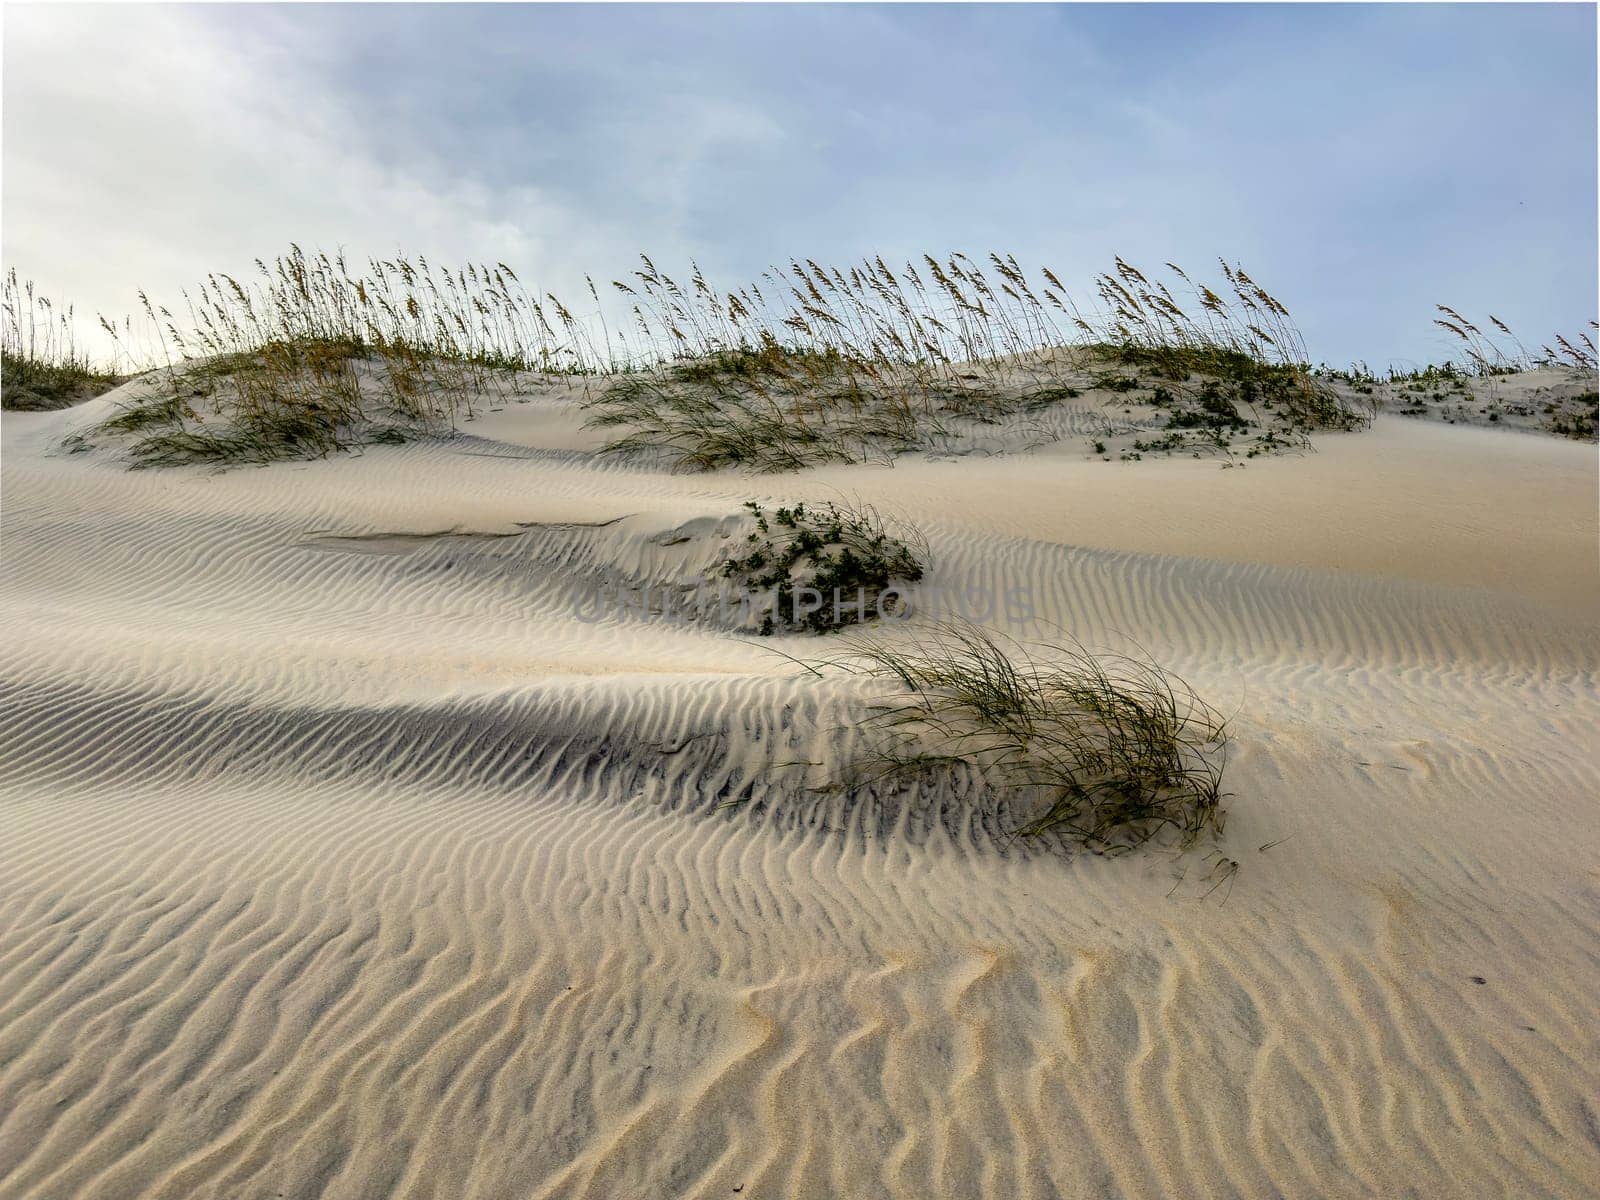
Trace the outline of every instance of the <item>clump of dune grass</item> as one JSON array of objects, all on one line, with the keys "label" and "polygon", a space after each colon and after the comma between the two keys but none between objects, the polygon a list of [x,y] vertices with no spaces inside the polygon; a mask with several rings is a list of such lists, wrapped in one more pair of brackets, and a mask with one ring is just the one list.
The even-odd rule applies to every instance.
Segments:
[{"label": "clump of dune grass", "polygon": [[871,680],[878,688],[840,781],[846,790],[910,781],[942,782],[979,800],[993,815],[1008,814],[1015,833],[1028,838],[1051,837],[1104,854],[1121,853],[1160,837],[1182,847],[1221,832],[1224,820],[1221,783],[1228,739],[1224,720],[1181,681],[1147,661],[1121,655],[1097,655],[1076,644],[1023,644],[1004,640],[974,625],[959,623],[917,628],[914,638],[853,637],[845,653],[805,664],[819,674],[835,670]]},{"label": "clump of dune grass", "polygon": [[829,502],[776,507],[770,515],[756,500],[745,503],[754,524],[740,549],[720,562],[716,574],[737,586],[744,597],[765,596],[767,601],[758,631],[764,636],[780,631],[829,632],[883,616],[899,585],[920,581],[928,555],[927,543],[915,529],[897,524],[893,530],[873,506]]},{"label": "clump of dune grass", "polygon": [[357,446],[405,439],[448,430],[459,407],[456,395],[424,376],[410,375],[404,365],[351,343],[304,339],[296,341],[271,341],[253,350],[172,366],[145,377],[142,391],[93,430],[96,435],[129,437],[128,456],[137,466],[174,466],[189,463],[261,463],[277,459],[322,457]]},{"label": "clump of dune grass", "polygon": [[[1293,432],[1358,429],[1370,423],[1372,410],[1356,407],[1323,382],[1310,367],[1303,340],[1286,307],[1240,267],[1219,261],[1226,295],[1196,282],[1177,264],[1165,264],[1189,294],[1176,296],[1172,287],[1118,258],[1114,270],[1098,276],[1097,289],[1111,316],[1104,329],[1112,335],[1103,342],[1103,350],[1117,362],[1148,371],[1184,398],[1192,395],[1210,404],[1214,416],[1219,398],[1231,406],[1260,411],[1267,418],[1257,423]],[[1178,414],[1195,415],[1195,406],[1185,406]]]},{"label": "clump of dune grass", "polygon": [[893,268],[876,258],[843,270],[800,259],[766,273],[761,284],[725,294],[714,291],[697,270],[686,288],[645,260],[633,282],[614,285],[634,301],[634,321],[647,343],[672,347],[674,360],[603,387],[589,403],[592,426],[622,430],[604,449],[614,453],[660,456],[680,469],[703,470],[738,465],[762,471],[881,458],[938,444],[964,425],[993,423],[1079,396],[1076,381],[1086,364],[1108,360],[1144,370],[1169,384],[1175,430],[1198,409],[1186,397],[1226,388],[1260,425],[1287,432],[1360,426],[1368,419],[1312,374],[1288,310],[1241,269],[1222,264],[1229,300],[1171,267],[1191,295],[1182,308],[1172,289],[1121,260],[1096,282],[1103,309],[1087,315],[1070,300],[1057,275],[1046,267],[1030,277],[1012,258],[990,253],[988,269],[958,254]]},{"label": "clump of dune grass", "polygon": [[1213,291],[1176,268],[1171,287],[1121,260],[1095,283],[1101,306],[1081,311],[1049,267],[1026,272],[1012,256],[927,255],[894,268],[880,257],[838,268],[796,258],[732,292],[715,289],[696,266],[682,284],[641,255],[642,268],[612,286],[630,311],[620,328],[610,321],[592,279],[578,308],[526,287],[505,263],[451,268],[403,256],[357,263],[295,246],[245,279],[215,273],[183,297],[179,312],[139,296],[159,345],[160,377],[191,411],[141,452],[145,461],[322,454],[362,443],[364,424],[389,429],[446,425],[520,371],[590,375],[602,379],[589,402],[592,424],[617,431],[607,451],[656,456],[690,471],[738,465],[764,472],[885,457],[938,445],[960,432],[1040,412],[1075,396],[1084,364],[1110,355],[1156,370],[1181,394],[1192,376],[1218,377],[1247,403],[1259,398],[1268,424],[1295,429],[1346,427],[1359,419],[1305,369],[1301,342],[1286,309],[1241,269],[1224,264],[1222,291]]},{"label": "clump of dune grass", "polygon": [[620,378],[588,403],[591,427],[621,430],[602,448],[605,453],[662,458],[679,470],[710,470],[735,465],[762,472],[787,471],[821,463],[863,461],[915,448],[933,433],[937,418],[930,414],[922,422],[906,396],[880,387],[873,365],[851,359],[833,349],[820,351],[771,344],[717,352]]},{"label": "clump of dune grass", "polygon": [[19,281],[14,269],[7,272],[3,284],[3,317],[0,321],[0,402],[5,409],[34,411],[63,408],[105,393],[122,381],[110,368],[94,363],[77,342],[73,307],[55,305],[48,297],[38,294],[32,281]]},{"label": "clump of dune grass", "polygon": [[98,434],[140,434],[128,449],[133,463],[145,466],[269,461],[289,457],[323,457],[349,448],[446,432],[483,400],[497,394],[517,371],[569,369],[582,355],[563,355],[562,338],[505,265],[451,271],[404,259],[372,260],[356,275],[342,256],[310,255],[296,247],[270,264],[257,261],[258,279],[247,283],[216,274],[186,297],[187,324],[140,293],[148,323],[155,328],[163,365],[151,373],[144,395],[98,428]]},{"label": "clump of dune grass", "polygon": [[1154,350],[1136,343],[1107,349],[1114,361],[1140,370],[1159,381],[1156,389],[1158,405],[1169,409],[1168,429],[1261,429],[1275,435],[1304,441],[1302,435],[1315,430],[1354,430],[1370,425],[1375,407],[1353,403],[1303,366],[1261,360],[1239,351],[1217,348],[1180,349],[1168,347]]},{"label": "clump of dune grass", "polygon": [[485,387],[499,370],[578,372],[598,370],[611,361],[603,347],[594,347],[583,324],[553,296],[542,300],[524,288],[514,271],[504,263],[447,267],[402,255],[354,264],[341,254],[309,253],[293,243],[288,252],[271,261],[256,260],[254,277],[243,279],[216,273],[182,296],[187,322],[141,295],[141,303],[177,353],[188,359],[256,352],[270,345],[316,344],[347,347],[413,367],[424,362],[452,365],[461,381]]}]

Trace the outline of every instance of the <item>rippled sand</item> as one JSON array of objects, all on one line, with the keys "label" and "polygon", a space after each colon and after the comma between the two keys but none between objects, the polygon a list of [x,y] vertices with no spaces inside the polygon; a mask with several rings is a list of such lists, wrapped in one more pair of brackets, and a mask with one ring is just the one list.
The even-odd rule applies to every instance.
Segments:
[{"label": "rippled sand", "polygon": [[[59,439],[105,410],[6,415],[0,560],[0,1194],[9,1197],[594,1197],[1587,1196],[1600,1184],[1600,628],[1594,447],[1382,417],[1370,433],[1319,438],[1317,454],[1249,463],[1085,461],[1080,448],[824,470],[783,477],[683,476],[596,464],[558,398],[488,414],[461,440],[229,472],[126,472],[110,453],[63,454]],[[846,494],[913,518],[928,534],[943,589],[1021,588],[1037,621],[995,619],[1023,638],[1064,628],[1091,644],[1138,643],[1231,717],[1230,816],[1220,853],[1241,866],[1220,888],[1217,854],[1096,859],[1024,852],[956,813],[870,811],[768,792],[773,762],[816,741],[830,694],[767,647],[669,611],[583,612],[596,590],[697,571],[742,501]]]}]

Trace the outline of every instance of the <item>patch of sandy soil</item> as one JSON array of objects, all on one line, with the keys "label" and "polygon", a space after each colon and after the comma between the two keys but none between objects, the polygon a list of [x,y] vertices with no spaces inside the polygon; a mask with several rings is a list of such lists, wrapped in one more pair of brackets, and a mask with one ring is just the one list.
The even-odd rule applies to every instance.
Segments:
[{"label": "patch of sandy soil", "polygon": [[[933,455],[779,476],[684,474],[597,459],[567,391],[489,406],[456,437],[266,467],[129,471],[115,453],[61,448],[111,405],[5,416],[0,558],[0,1194],[16,1198],[377,1197],[1581,1197],[1600,1180],[1600,769],[1600,573],[1593,446],[1385,415],[1366,433],[1317,436],[1314,452],[1251,460],[1101,461],[1076,440],[998,454]],[[921,527],[931,544],[928,595],[1023,598],[976,617],[1019,638],[1072,634],[1091,646],[1140,646],[1231,718],[1228,823],[1218,846],[1109,859],[1039,852],[937,807],[872,808],[772,785],[776,760],[824,753],[835,695],[780,654],[815,653],[814,639],[746,639],[670,606],[592,604],[600,591],[685,583],[716,561],[745,500],[865,499]]]}]

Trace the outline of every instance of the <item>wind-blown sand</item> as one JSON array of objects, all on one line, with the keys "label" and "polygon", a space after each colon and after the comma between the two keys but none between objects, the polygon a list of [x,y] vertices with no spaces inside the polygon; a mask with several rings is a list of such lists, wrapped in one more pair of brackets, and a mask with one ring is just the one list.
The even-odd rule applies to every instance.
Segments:
[{"label": "wind-blown sand", "polygon": [[[1086,462],[1081,447],[746,478],[601,465],[555,401],[511,405],[464,428],[475,436],[262,468],[128,472],[112,453],[65,454],[60,439],[112,411],[106,399],[64,413],[6,414],[0,608],[0,1193],[8,1197],[517,1197],[1586,1196],[1600,1185],[1600,616],[1595,448],[1523,434],[1381,418],[1369,433],[1318,437],[1316,454],[1251,461]],[[942,589],[1024,588],[1038,621],[992,621],[1022,638],[1067,630],[1093,646],[1136,642],[1231,718],[1230,816],[1219,852],[1103,859],[1023,852],[953,814],[851,812],[823,799],[726,806],[827,712],[826,690],[766,647],[667,613],[579,614],[599,585],[683,578],[743,500],[855,495],[914,520],[929,536]]]}]

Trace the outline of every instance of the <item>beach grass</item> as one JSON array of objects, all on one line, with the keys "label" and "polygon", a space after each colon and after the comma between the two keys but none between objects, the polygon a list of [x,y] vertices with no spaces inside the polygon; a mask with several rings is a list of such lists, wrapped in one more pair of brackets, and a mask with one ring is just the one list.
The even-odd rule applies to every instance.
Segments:
[{"label": "beach grass", "polygon": [[[1173,264],[1149,273],[1120,258],[1092,280],[1093,301],[1080,307],[1050,267],[1025,270],[1009,255],[926,254],[894,267],[878,256],[836,268],[798,257],[731,291],[714,287],[696,265],[680,281],[641,254],[639,269],[610,286],[629,318],[611,321],[591,277],[577,307],[528,286],[504,263],[446,267],[403,255],[361,263],[292,246],[246,280],[215,273],[184,294],[177,310],[138,296],[154,349],[143,354],[152,386],[98,432],[136,438],[129,457],[144,466],[322,456],[368,443],[447,433],[482,402],[503,396],[528,374],[583,377],[588,424],[609,434],[602,453],[640,458],[682,470],[790,471],[818,464],[863,462],[949,445],[983,427],[1029,419],[1094,389],[1147,391],[1159,413],[1154,433],[1122,453],[1230,450],[1250,430],[1252,454],[1305,446],[1312,431],[1361,429],[1372,418],[1371,385],[1351,374],[1313,371],[1289,309],[1240,266],[1220,261],[1214,287]],[[112,382],[66,344],[40,354],[18,317],[33,294],[8,276],[7,395],[79,397]],[[1473,372],[1494,373],[1550,360],[1593,367],[1593,339],[1559,337],[1539,355],[1501,347],[1451,308],[1440,322],[1462,339]],[[125,357],[132,325],[101,321]]]},{"label": "beach grass", "polygon": [[804,663],[819,675],[840,672],[870,680],[878,688],[859,730],[858,748],[840,768],[846,791],[911,780],[965,782],[991,811],[1011,813],[1014,834],[1033,839],[1048,836],[1104,854],[1121,853],[1160,837],[1182,847],[1221,832],[1225,818],[1221,781],[1228,741],[1226,722],[1183,682],[1144,658],[1094,653],[1078,644],[1022,644],[963,621],[919,626],[913,639],[854,635],[840,654]]},{"label": "beach grass", "polygon": [[[1079,397],[1086,368],[1123,364],[1166,382],[1176,430],[1220,387],[1251,411],[1253,422],[1278,430],[1277,445],[1306,430],[1358,428],[1371,418],[1313,375],[1288,310],[1240,268],[1221,263],[1225,296],[1168,264],[1183,297],[1121,259],[1095,282],[1100,305],[1085,315],[1048,267],[1029,275],[1010,257],[990,253],[985,267],[968,256],[924,257],[896,270],[879,258],[838,270],[800,259],[767,273],[764,284],[722,296],[697,271],[687,287],[658,270],[648,257],[632,282],[614,284],[632,299],[638,330],[676,356],[601,387],[589,404],[591,425],[621,431],[605,447],[610,453],[654,457],[686,471],[738,466],[764,471],[796,469],[820,463],[865,461],[936,446],[964,426],[990,424]],[[1138,377],[1111,380],[1136,387]]]},{"label": "beach grass", "polygon": [[[1499,318],[1490,313],[1487,318],[1487,331],[1451,306],[1440,304],[1435,307],[1441,315],[1433,322],[1454,336],[1460,344],[1469,372],[1482,377],[1510,374],[1548,366],[1568,366],[1591,372],[1597,369],[1596,343],[1588,331],[1580,331],[1570,339],[1558,333],[1549,341],[1531,349]],[[1600,323],[1590,322],[1591,329],[1600,330]]]},{"label": "beach grass", "polygon": [[32,281],[20,281],[14,269],[6,273],[3,282],[3,308],[0,317],[0,399],[6,409],[35,411],[62,408],[105,393],[121,383],[121,377],[108,367],[94,362],[78,345],[72,307],[59,306],[37,291]]}]

